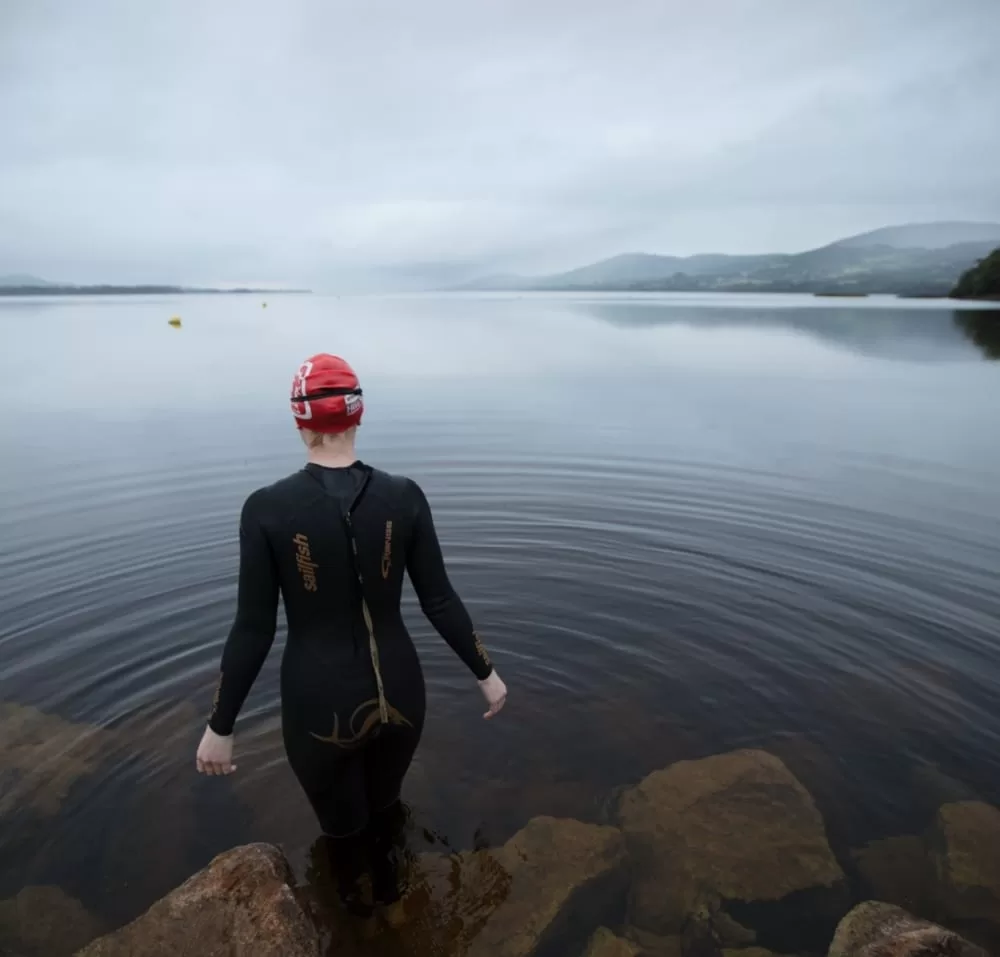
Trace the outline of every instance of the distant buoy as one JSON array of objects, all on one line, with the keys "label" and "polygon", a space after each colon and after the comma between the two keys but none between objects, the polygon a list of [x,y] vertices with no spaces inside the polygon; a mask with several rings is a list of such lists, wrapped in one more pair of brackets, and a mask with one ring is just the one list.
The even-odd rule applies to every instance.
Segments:
[{"label": "distant buoy", "polygon": [[181,318],[178,316],[174,316],[168,320],[168,324],[173,327],[177,328],[181,327]]}]

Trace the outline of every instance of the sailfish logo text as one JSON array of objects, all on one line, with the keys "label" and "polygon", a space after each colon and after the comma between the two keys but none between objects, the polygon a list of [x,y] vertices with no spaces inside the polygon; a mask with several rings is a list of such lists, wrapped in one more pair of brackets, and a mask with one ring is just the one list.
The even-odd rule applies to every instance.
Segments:
[{"label": "sailfish logo text", "polygon": [[302,576],[305,590],[312,592],[317,592],[317,583],[316,572],[318,566],[312,559],[308,538],[300,532],[292,539],[297,548],[296,557],[296,564]]},{"label": "sailfish logo text", "polygon": [[385,526],[384,548],[381,563],[381,572],[383,579],[387,579],[391,566],[392,521],[386,521]]},{"label": "sailfish logo text", "polygon": [[491,665],[490,659],[484,644],[478,634],[474,630],[473,635],[475,648],[481,659],[487,666]]}]

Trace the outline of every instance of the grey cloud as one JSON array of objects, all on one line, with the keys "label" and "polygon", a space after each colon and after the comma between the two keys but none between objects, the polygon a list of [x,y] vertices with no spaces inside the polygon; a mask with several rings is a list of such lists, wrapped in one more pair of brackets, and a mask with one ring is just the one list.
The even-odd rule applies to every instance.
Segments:
[{"label": "grey cloud", "polygon": [[826,0],[809,3],[784,0],[466,2],[462,0],[243,3],[0,0],[0,272],[26,271],[69,280],[282,281],[327,285],[359,271],[407,263],[435,263],[462,271],[557,268],[628,249],[668,252],[793,250],[887,223],[930,218],[1000,219],[1000,123],[998,117],[1000,6],[993,0]]}]

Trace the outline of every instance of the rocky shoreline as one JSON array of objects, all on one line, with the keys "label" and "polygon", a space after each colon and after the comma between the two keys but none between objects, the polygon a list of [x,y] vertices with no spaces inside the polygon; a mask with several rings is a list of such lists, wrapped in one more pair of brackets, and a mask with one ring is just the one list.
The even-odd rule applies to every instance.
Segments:
[{"label": "rocky shoreline", "polygon": [[927,833],[895,836],[837,856],[831,846],[826,823],[809,791],[780,758],[764,750],[744,750],[671,765],[619,794],[607,824],[593,824],[565,818],[535,817],[501,847],[452,854],[426,853],[415,857],[412,888],[402,903],[379,921],[355,922],[328,905],[316,885],[299,886],[280,848],[265,844],[246,845],[224,853],[129,924],[102,936],[97,922],[56,888],[26,888],[13,900],[0,902],[0,952],[26,957],[123,957],[173,955],[288,957],[382,953],[460,957],[854,957],[981,957],[1000,952],[1000,809],[973,800],[945,803]]}]

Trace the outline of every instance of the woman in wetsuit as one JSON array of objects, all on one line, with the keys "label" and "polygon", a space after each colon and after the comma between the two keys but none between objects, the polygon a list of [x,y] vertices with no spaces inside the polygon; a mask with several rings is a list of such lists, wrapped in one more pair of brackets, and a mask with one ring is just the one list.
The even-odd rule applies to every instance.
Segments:
[{"label": "woman in wetsuit", "polygon": [[292,384],[292,412],[308,451],[307,466],[274,484],[254,491],[243,505],[239,526],[240,554],[237,612],[222,655],[221,671],[209,721],[197,753],[197,770],[210,775],[233,772],[233,725],[274,639],[279,591],[284,603],[289,633],[281,665],[282,730],[287,757],[320,822],[343,901],[353,908],[359,906],[357,883],[367,863],[375,903],[391,903],[402,891],[392,843],[393,825],[400,815],[400,787],[421,736],[425,711],[424,683],[418,656],[400,613],[400,601],[404,572],[408,573],[424,613],[478,680],[492,718],[503,706],[507,692],[447,575],[428,502],[415,481],[376,470],[356,459],[353,440],[363,412],[362,392],[352,368],[340,358],[321,353],[302,364]]}]

